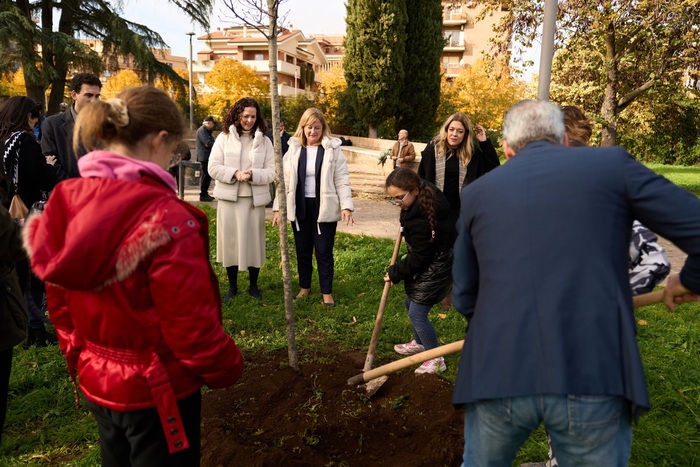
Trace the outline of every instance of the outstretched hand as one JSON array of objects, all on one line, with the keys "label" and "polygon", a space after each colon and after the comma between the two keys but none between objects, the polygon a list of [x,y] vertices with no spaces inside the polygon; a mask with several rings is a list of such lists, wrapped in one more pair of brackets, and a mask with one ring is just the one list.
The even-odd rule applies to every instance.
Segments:
[{"label": "outstretched hand", "polygon": [[664,290],[663,302],[671,311],[675,311],[676,305],[688,302],[700,300],[700,296],[692,292],[681,284],[678,273],[674,275],[670,276],[667,284]]}]

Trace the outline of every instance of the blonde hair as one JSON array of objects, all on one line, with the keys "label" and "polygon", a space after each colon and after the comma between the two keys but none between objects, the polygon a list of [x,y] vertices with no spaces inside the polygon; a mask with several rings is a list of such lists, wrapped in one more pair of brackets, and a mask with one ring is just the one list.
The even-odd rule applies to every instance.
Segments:
[{"label": "blonde hair", "polygon": [[73,136],[73,149],[78,154],[81,143],[88,151],[101,148],[116,142],[133,147],[147,136],[160,131],[168,131],[168,141],[180,140],[184,132],[184,121],[176,105],[166,93],[151,86],[131,87],[121,92],[117,97],[103,101],[95,101],[82,109],[77,118]]},{"label": "blonde hair", "polygon": [[459,112],[451,115],[441,127],[439,133],[434,137],[433,141],[437,159],[445,157],[448,150],[447,139],[447,131],[451,123],[456,121],[461,123],[464,126],[465,134],[464,138],[458,147],[454,149],[455,153],[463,165],[466,167],[470,161],[474,152],[474,134],[470,119],[464,114]]},{"label": "blonde hair", "polygon": [[305,148],[307,145],[307,139],[304,132],[304,127],[313,123],[316,121],[320,122],[322,126],[322,135],[321,142],[324,136],[330,138],[331,134],[322,111],[313,107],[306,110],[301,117],[296,131],[294,135],[299,139]]}]

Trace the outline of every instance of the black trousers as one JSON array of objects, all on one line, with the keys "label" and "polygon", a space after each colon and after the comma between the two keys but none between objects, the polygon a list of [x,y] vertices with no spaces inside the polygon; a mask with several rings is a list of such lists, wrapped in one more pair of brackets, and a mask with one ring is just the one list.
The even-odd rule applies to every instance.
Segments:
[{"label": "black trousers", "polygon": [[9,391],[9,382],[12,365],[13,350],[12,346],[11,348],[0,351],[0,441],[1,443],[3,429],[7,411],[7,402]]},{"label": "black trousers", "polygon": [[190,448],[170,455],[158,413],[156,408],[124,412],[115,411],[87,401],[87,406],[97,421],[101,451],[102,467],[110,467],[139,466],[143,467],[158,466],[200,466],[201,404],[201,393],[199,390],[192,395],[177,402]]},{"label": "black trousers", "polygon": [[199,161],[201,165],[202,174],[201,172],[200,194],[201,196],[208,195],[208,192],[212,179],[208,172],[208,159],[204,161]]},{"label": "black trousers", "polygon": [[305,204],[306,214],[304,219],[298,222],[299,230],[293,226],[300,287],[306,289],[311,288],[312,264],[312,257],[315,250],[320,286],[322,294],[331,294],[334,271],[334,260],[333,255],[334,241],[337,228],[337,222],[330,222],[318,223],[318,210],[315,198],[305,198]]}]

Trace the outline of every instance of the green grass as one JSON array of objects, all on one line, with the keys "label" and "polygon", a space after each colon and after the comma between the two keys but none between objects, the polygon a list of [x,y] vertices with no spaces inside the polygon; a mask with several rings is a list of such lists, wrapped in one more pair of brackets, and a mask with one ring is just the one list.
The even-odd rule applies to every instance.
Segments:
[{"label": "green grass", "polygon": [[[686,304],[671,314],[662,306],[647,307],[636,312],[647,324],[639,327],[638,336],[653,408],[635,425],[631,466],[700,466],[700,304]],[[56,465],[89,466],[99,465],[99,448],[95,423],[83,404],[80,410],[76,409],[71,382],[66,372],[64,359],[57,347],[24,349],[19,346],[15,350],[11,379],[8,414],[0,450],[0,466],[31,465]],[[338,233],[336,241],[336,272],[334,286],[335,309],[329,310],[322,306],[316,274],[312,287],[312,298],[295,303],[297,346],[302,362],[320,358],[316,350],[324,347],[322,343],[330,342],[340,351],[366,352],[383,289],[383,276],[391,257],[394,241]],[[267,242],[268,260],[261,270],[260,285],[264,298],[262,305],[247,295],[247,272],[239,273],[240,294],[224,307],[224,327],[235,339],[245,354],[286,348],[284,313],[278,232],[268,225]],[[403,305],[403,286],[391,288],[374,366],[394,360],[393,344],[411,339],[410,325]],[[451,309],[443,319],[438,306],[430,313],[442,344],[463,339],[466,324],[461,315]],[[688,190],[700,195],[700,168],[650,166]],[[545,433],[540,428],[522,447],[515,464],[545,459],[547,452]],[[454,382],[458,361],[458,354],[446,357],[448,368],[445,377]],[[298,291],[293,239],[290,232],[293,294]],[[214,210],[204,207],[211,218],[212,258],[214,262]],[[215,269],[225,290],[225,270],[215,263]]]},{"label": "green grass", "polygon": [[664,176],[677,185],[699,196],[700,196],[700,167],[690,167],[655,164],[645,164],[653,171]]}]

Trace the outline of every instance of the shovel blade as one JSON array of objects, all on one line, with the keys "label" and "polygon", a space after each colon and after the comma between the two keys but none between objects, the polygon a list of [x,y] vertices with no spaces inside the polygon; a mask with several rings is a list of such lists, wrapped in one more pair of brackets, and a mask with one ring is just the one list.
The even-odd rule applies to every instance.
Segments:
[{"label": "shovel blade", "polygon": [[388,379],[388,376],[382,376],[372,380],[368,382],[363,385],[361,385],[365,387],[367,397],[372,397]]}]

